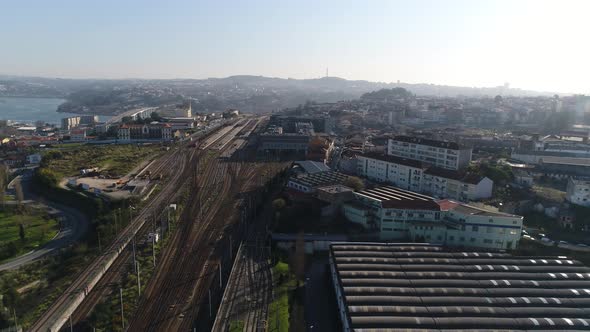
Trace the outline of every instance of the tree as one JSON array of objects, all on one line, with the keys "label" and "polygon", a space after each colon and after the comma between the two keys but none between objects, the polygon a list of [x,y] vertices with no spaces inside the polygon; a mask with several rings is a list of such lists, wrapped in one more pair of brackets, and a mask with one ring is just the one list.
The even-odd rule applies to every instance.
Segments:
[{"label": "tree", "polygon": [[400,99],[408,100],[413,98],[412,93],[401,87],[398,87],[390,89],[383,89],[363,94],[360,98],[364,100],[379,101],[397,100]]},{"label": "tree", "polygon": [[151,116],[152,121],[161,121],[162,119],[162,117],[156,112],[152,112],[150,118]]},{"label": "tree", "polygon": [[2,301],[5,307],[14,308],[20,301],[20,296],[18,292],[14,287],[10,286],[8,286],[6,290],[3,292]]},{"label": "tree", "polygon": [[21,224],[20,222],[19,227],[19,236],[21,240],[22,241],[24,242],[26,238],[25,228],[22,222]]},{"label": "tree", "polygon": [[6,182],[7,176],[6,167],[4,164],[0,164],[0,202],[2,205],[3,210],[5,207],[5,192]]},{"label": "tree", "polygon": [[37,171],[36,176],[36,180],[40,183],[46,187],[56,187],[59,181],[59,177],[55,172],[48,168],[42,168]]},{"label": "tree", "polygon": [[275,219],[278,220],[280,216],[280,211],[285,208],[286,204],[285,200],[281,198],[276,198],[278,199],[273,200],[272,204],[273,208],[275,211]]},{"label": "tree", "polygon": [[284,199],[280,198],[273,200],[272,205],[275,210],[282,210],[286,205],[286,203]]},{"label": "tree", "polygon": [[350,177],[344,181],[344,185],[353,189],[356,191],[360,191],[364,189],[364,183],[361,179],[357,177],[352,176]]},{"label": "tree", "polygon": [[17,180],[14,185],[15,191],[15,196],[18,203],[19,208],[22,208],[22,205],[24,200],[24,196],[21,182],[19,181],[21,180]]},{"label": "tree", "polygon": [[299,281],[305,279],[305,245],[304,234],[301,230],[297,236],[295,244],[295,249],[291,257],[291,268],[297,279],[297,285],[299,288]]}]

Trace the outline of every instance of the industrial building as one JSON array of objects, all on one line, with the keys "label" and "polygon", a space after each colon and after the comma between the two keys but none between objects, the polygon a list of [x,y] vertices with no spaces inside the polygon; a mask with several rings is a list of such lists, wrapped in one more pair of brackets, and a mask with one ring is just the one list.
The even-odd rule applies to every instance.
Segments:
[{"label": "industrial building", "polygon": [[343,209],[344,216],[350,221],[359,224],[368,230],[377,232],[381,240],[408,240],[421,242],[426,241],[450,246],[504,249],[512,249],[516,247],[520,238],[522,227],[523,217],[465,204],[450,200],[436,200],[431,197],[389,186],[384,186],[353,193],[353,200],[344,204]]},{"label": "industrial building", "polygon": [[311,136],[305,134],[285,133],[263,133],[258,136],[259,147],[258,148],[259,153],[277,153],[281,154],[284,153],[305,156],[307,153]]},{"label": "industrial building", "polygon": [[478,200],[492,197],[493,181],[489,178],[462,171],[452,170],[428,165],[420,161],[395,156],[372,153],[357,155],[357,168],[356,173],[360,176],[382,183],[388,183],[400,188],[430,195],[440,198],[449,198],[463,201]]},{"label": "industrial building", "polygon": [[447,169],[458,170],[468,166],[472,157],[472,149],[460,145],[454,142],[441,141],[400,135],[388,140],[388,155],[416,160],[428,163],[434,166]]},{"label": "industrial building", "polygon": [[327,115],[304,116],[286,115],[275,114],[271,116],[270,120],[270,124],[281,127],[287,132],[297,132],[297,127],[304,123],[310,124],[315,132],[330,133],[333,131],[334,124],[334,120]]},{"label": "industrial building", "polygon": [[304,193],[313,193],[319,187],[332,185],[342,184],[350,177],[346,175],[335,171],[324,171],[322,172],[312,173],[306,174],[299,176],[292,176],[288,182],[287,187]]},{"label": "industrial building", "polygon": [[346,332],[389,331],[548,331],[573,331],[590,330],[590,269],[578,261],[561,256],[553,257],[525,257],[496,252],[458,251],[431,244],[355,243],[331,243],[329,251],[329,263],[342,331]]}]

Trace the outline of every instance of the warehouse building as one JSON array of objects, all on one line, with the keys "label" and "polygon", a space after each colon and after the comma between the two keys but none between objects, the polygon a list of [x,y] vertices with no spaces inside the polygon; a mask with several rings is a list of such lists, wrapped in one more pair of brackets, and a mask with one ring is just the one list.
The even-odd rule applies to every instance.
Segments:
[{"label": "warehouse building", "polygon": [[514,215],[495,211],[488,208],[474,206],[447,199],[443,200],[436,200],[431,197],[389,186],[384,186],[353,193],[353,200],[344,204],[343,209],[344,216],[350,221],[361,225],[366,229],[377,232],[381,240],[408,240],[421,242],[426,241],[452,246],[504,249],[514,249],[517,245],[521,235],[523,216]]},{"label": "warehouse building", "polygon": [[330,244],[329,257],[331,277],[335,291],[341,325],[344,332],[393,331],[542,331],[573,331],[590,330],[590,269],[578,261],[561,256],[553,257],[532,257],[512,256],[506,253],[454,251],[440,246],[424,244],[348,243],[344,242]]},{"label": "warehouse building", "polygon": [[287,183],[287,187],[300,192],[305,193],[314,193],[317,188],[332,185],[342,184],[350,177],[346,175],[335,171],[325,171],[308,174],[304,174],[299,176],[292,176]]},{"label": "warehouse building", "polygon": [[258,136],[259,148],[258,146],[259,153],[265,152],[282,153],[286,153],[304,156],[307,154],[309,143],[311,139],[311,136],[306,134],[288,133],[263,133]]}]

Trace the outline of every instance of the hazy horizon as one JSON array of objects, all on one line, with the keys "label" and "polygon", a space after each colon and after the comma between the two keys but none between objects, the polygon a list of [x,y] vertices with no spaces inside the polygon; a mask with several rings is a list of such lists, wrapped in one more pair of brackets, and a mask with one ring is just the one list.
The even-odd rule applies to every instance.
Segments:
[{"label": "hazy horizon", "polygon": [[0,31],[4,50],[0,62],[0,73],[8,75],[71,78],[122,79],[198,79],[244,75],[304,79],[323,77],[329,67],[329,76],[355,80],[432,84],[471,87],[496,87],[508,82],[512,88],[567,93],[589,93],[590,67],[584,57],[590,50],[586,42],[585,16],[590,10],[590,2],[582,1],[431,1],[371,1],[365,2],[329,1],[318,3],[308,1],[280,4],[267,0],[222,5],[212,1],[138,1],[86,3],[63,0],[49,3],[33,1],[4,4],[0,17],[7,29]]}]

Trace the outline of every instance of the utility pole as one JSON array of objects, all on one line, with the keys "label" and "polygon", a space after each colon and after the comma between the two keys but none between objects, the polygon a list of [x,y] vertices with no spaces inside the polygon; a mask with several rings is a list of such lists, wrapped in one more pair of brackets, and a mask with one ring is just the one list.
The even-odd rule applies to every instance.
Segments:
[{"label": "utility pole", "polygon": [[221,260],[219,263],[219,280],[220,288],[221,290],[223,286],[222,285],[222,271]]},{"label": "utility pole", "polygon": [[135,235],[133,235],[132,240],[132,241],[133,259],[135,272],[137,273],[137,265],[136,256],[135,239]]},{"label": "utility pole", "polygon": [[153,264],[154,268],[156,266],[156,262],[155,247],[155,237],[157,233],[153,233],[155,234],[152,237],[152,246],[153,260]]},{"label": "utility pole", "polygon": [[230,261],[231,261],[233,257],[232,242],[232,237],[230,233],[229,238],[229,243],[230,257]]},{"label": "utility pole", "polygon": [[122,323],[121,321],[122,327],[123,332],[125,328],[124,317],[124,313],[123,298],[123,294],[121,286],[120,289],[120,297],[121,313],[121,317]]},{"label": "utility pole", "polygon": [[15,331],[18,331],[18,326],[16,312],[15,308],[13,307],[14,322],[15,326]]},{"label": "utility pole", "polygon": [[114,214],[115,229],[115,233],[119,232],[118,231],[118,229],[117,214],[115,210],[113,214]]},{"label": "utility pole", "polygon": [[138,291],[138,300],[141,294],[141,284],[140,277],[139,262],[136,262],[137,279]]},{"label": "utility pole", "polygon": [[[278,305],[275,309],[276,314],[277,330],[278,331],[280,331],[280,323]],[[274,299],[274,291],[273,293],[273,301]]]},{"label": "utility pole", "polygon": [[101,242],[100,235],[100,231],[97,231],[98,240],[99,252],[100,253],[102,253]]},{"label": "utility pole", "polygon": [[72,317],[70,314],[69,318],[70,328],[70,332],[73,332],[73,330]]},{"label": "utility pole", "polygon": [[211,319],[212,315],[212,311],[211,294],[211,290],[209,289],[208,293],[209,297],[208,295],[209,303],[209,316]]}]

